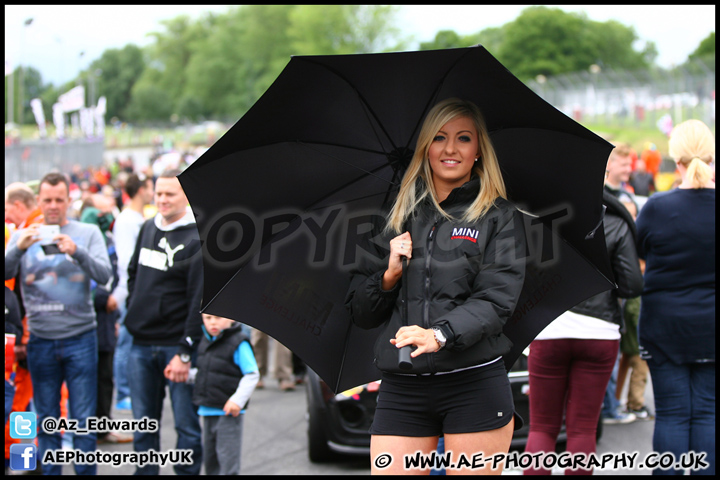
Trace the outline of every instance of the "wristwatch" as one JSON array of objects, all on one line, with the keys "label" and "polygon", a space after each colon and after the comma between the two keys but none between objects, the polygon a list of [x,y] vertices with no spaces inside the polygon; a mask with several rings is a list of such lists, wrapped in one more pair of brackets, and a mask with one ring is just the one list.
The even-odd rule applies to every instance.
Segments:
[{"label": "wristwatch", "polygon": [[436,327],[432,328],[434,335],[434,337],[439,346],[438,350],[443,348],[445,345],[447,340],[444,334],[440,328]]},{"label": "wristwatch", "polygon": [[191,359],[191,357],[189,354],[185,353],[181,353],[180,355],[179,353],[179,357],[182,363],[189,363]]}]

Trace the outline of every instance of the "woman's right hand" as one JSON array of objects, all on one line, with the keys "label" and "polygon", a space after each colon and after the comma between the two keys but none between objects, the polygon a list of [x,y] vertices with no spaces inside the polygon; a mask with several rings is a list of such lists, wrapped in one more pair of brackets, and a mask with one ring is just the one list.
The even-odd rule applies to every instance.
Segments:
[{"label": "woman's right hand", "polygon": [[412,240],[409,232],[406,232],[390,240],[390,254],[388,264],[388,268],[383,275],[382,286],[383,290],[390,290],[395,286],[402,276],[402,256],[407,257],[408,261],[412,256]]}]

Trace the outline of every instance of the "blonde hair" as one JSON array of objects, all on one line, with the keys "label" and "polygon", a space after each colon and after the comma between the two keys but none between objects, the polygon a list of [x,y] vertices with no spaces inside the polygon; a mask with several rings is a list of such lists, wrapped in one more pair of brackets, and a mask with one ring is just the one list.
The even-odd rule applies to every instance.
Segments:
[{"label": "blonde hair", "polygon": [[713,134],[706,124],[698,120],[691,119],[681,123],[674,127],[669,140],[669,155],[677,162],[687,167],[686,178],[695,189],[702,188],[713,178],[713,171],[709,164],[715,161],[715,142]]},{"label": "blonde hair", "polygon": [[614,147],[611,153],[611,158],[613,159],[616,157],[626,157],[632,155],[632,148],[630,144],[626,143],[620,143]]},{"label": "blonde hair", "polygon": [[490,209],[497,197],[507,198],[505,185],[493,146],[486,128],[484,119],[479,109],[474,103],[455,98],[450,98],[436,104],[428,113],[421,129],[414,154],[401,183],[398,195],[389,214],[386,229],[391,232],[402,233],[403,225],[415,210],[416,206],[429,196],[439,212],[447,218],[453,220],[440,206],[432,178],[432,172],[428,157],[430,147],[438,131],[447,123],[458,117],[466,117],[472,120],[477,130],[481,158],[471,170],[480,177],[480,192],[463,216],[464,221],[476,221]]}]

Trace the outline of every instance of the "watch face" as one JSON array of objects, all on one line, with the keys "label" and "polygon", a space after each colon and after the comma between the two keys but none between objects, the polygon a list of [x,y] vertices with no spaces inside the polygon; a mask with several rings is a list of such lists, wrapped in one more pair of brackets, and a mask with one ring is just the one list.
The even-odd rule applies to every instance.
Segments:
[{"label": "watch face", "polygon": [[446,342],[446,339],[442,331],[438,328],[434,328],[433,330],[437,341],[440,344],[440,348],[444,346]]}]

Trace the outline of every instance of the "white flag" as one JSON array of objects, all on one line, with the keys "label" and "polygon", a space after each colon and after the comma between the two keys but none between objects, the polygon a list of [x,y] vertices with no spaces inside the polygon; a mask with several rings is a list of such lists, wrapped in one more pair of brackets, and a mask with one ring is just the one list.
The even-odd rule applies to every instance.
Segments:
[{"label": "white flag", "polygon": [[94,126],[93,113],[94,107],[88,108],[82,108],[80,111],[80,121],[81,129],[87,138],[92,138],[94,131]]},{"label": "white flag", "polygon": [[99,98],[98,103],[95,109],[95,115],[96,133],[98,137],[104,137],[104,133],[105,125],[104,116],[106,112],[106,97],[103,96]]},{"label": "white flag", "polygon": [[96,112],[102,115],[106,114],[106,97],[102,96],[98,99],[98,102],[96,108]]},{"label": "white flag", "polygon": [[64,110],[62,104],[58,102],[53,105],[53,120],[55,127],[56,131],[56,135],[58,139],[64,139],[65,135],[64,130]]},{"label": "white flag", "polygon": [[42,107],[42,101],[38,98],[30,100],[30,104],[35,118],[38,125],[41,138],[45,138],[47,135],[44,113]]},{"label": "white flag", "polygon": [[81,85],[73,88],[64,94],[60,95],[58,100],[66,113],[78,110],[85,107],[85,91],[84,86]]}]

